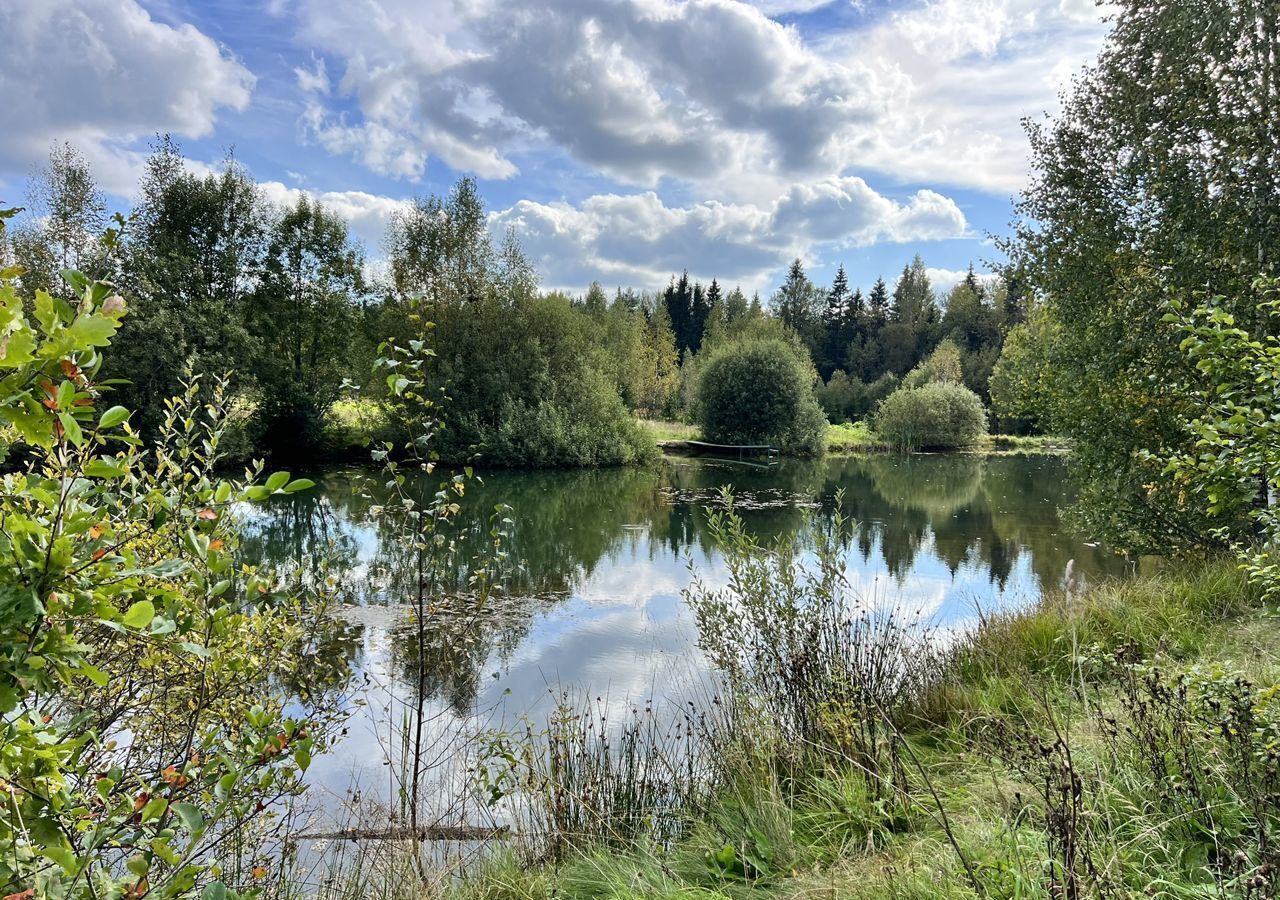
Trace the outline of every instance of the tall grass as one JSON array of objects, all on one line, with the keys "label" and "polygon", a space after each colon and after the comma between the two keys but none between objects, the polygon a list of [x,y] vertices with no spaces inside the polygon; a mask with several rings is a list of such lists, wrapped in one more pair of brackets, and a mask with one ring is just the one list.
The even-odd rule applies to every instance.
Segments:
[{"label": "tall grass", "polygon": [[964,635],[937,631],[926,619],[883,599],[863,597],[845,580],[844,558],[857,527],[839,512],[814,528],[808,552],[761,543],[746,530],[728,498],[709,518],[728,570],[723,586],[711,587],[697,573],[686,598],[697,618],[701,646],[721,675],[700,703],[672,709],[643,705],[622,708],[565,694],[554,716],[517,734],[492,736],[480,756],[481,783],[515,824],[515,839],[490,846],[482,863],[456,880],[431,881],[418,872],[388,881],[386,861],[348,860],[347,888],[317,897],[589,898],[675,897],[1004,898],[1216,897],[1252,900],[1277,896],[1280,856],[1280,671],[1256,660],[1248,677],[1213,659],[1234,622],[1247,622],[1250,647],[1280,633],[1258,610],[1242,575],[1230,563],[1208,560],[1137,579],[1051,592],[1034,608],[985,617]]}]

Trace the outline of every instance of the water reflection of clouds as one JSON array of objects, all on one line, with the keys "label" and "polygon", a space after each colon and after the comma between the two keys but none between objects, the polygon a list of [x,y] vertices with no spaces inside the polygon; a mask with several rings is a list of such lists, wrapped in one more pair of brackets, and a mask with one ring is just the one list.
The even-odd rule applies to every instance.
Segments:
[{"label": "water reflection of clouds", "polygon": [[[518,585],[472,626],[456,618],[442,624],[429,663],[439,668],[430,681],[433,727],[444,731],[541,720],[554,704],[557,688],[571,689],[580,697],[608,696],[616,702],[704,697],[710,674],[697,648],[696,625],[680,594],[691,584],[690,557],[704,585],[714,590],[728,586],[727,566],[712,544],[701,502],[721,483],[734,482],[742,497],[789,497],[788,503],[758,503],[743,512],[749,528],[764,540],[793,540],[809,514],[826,515],[837,488],[845,492],[845,511],[864,524],[850,548],[846,573],[853,592],[869,606],[900,609],[959,634],[984,612],[1033,603],[1044,585],[1055,583],[1069,558],[1081,573],[1114,571],[1105,556],[1062,533],[1055,508],[1062,497],[1061,469],[1054,461],[933,458],[900,460],[884,458],[788,462],[767,473],[685,461],[663,469],[567,473],[493,473],[468,493],[468,501],[487,515],[495,500],[510,503],[516,524],[510,552],[525,563]],[[353,488],[343,473],[330,473],[318,501],[298,496],[255,518],[264,554],[306,559],[323,539],[345,542],[346,579],[356,596],[381,605],[390,590],[408,587],[387,577],[409,562],[368,515],[377,487]],[[371,678],[367,711],[354,719],[340,748],[315,762],[317,779],[343,785],[354,768],[379,779],[388,725],[384,706],[410,697],[405,666],[414,664],[403,633],[404,607],[382,606],[347,610],[343,616],[363,627],[357,663]],[[320,514],[328,518],[323,528],[308,525]]]}]

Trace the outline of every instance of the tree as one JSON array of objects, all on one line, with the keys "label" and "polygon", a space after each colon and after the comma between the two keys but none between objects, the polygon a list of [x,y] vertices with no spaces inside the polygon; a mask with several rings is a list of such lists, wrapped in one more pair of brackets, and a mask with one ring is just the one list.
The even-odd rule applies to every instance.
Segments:
[{"label": "tree", "polygon": [[1162,459],[1183,491],[1194,493],[1196,504],[1232,531],[1243,515],[1251,526],[1251,535],[1238,537],[1233,547],[1250,579],[1269,603],[1280,598],[1280,523],[1276,499],[1280,494],[1280,420],[1275,413],[1277,393],[1280,388],[1280,279],[1260,279],[1254,286],[1261,298],[1258,312],[1271,327],[1262,339],[1237,326],[1222,297],[1199,297],[1191,310],[1181,300],[1171,300],[1165,319],[1184,335],[1180,347],[1194,367],[1195,380],[1178,386],[1202,411],[1189,425],[1197,440],[1193,447]]},{"label": "tree", "polygon": [[289,593],[289,577],[239,563],[235,509],[265,497],[306,490],[312,484],[280,472],[260,484],[224,480],[215,473],[228,398],[215,389],[204,404],[193,388],[172,401],[172,423],[151,454],[142,450],[127,408],[107,405],[100,365],[129,306],[111,287],[70,271],[65,278],[76,303],[59,302],[42,290],[34,297],[36,328],[9,278],[0,279],[0,369],[0,440],[20,444],[29,461],[6,472],[0,497],[0,603],[0,712],[6,725],[0,755],[7,799],[0,812],[0,885],[14,897],[54,896],[74,900],[114,897],[230,896],[210,855],[230,834],[246,833],[271,801],[300,793],[312,752],[325,741],[324,713],[335,701],[317,686],[286,701],[281,685],[292,674],[319,686],[325,667],[344,669],[341,661],[315,660],[290,673],[296,646],[332,633],[323,593]]},{"label": "tree", "polygon": [[1059,341],[1058,327],[1048,306],[1040,305],[1033,309],[1028,321],[1013,328],[1005,338],[1001,354],[990,377],[990,391],[993,409],[1002,430],[1022,433],[1043,431],[1052,419],[1052,392],[1055,382],[1053,347]]},{"label": "tree", "polygon": [[724,321],[726,325],[732,325],[737,321],[746,317],[749,313],[749,303],[740,287],[735,286],[724,299]]},{"label": "tree", "polygon": [[873,287],[868,297],[868,330],[873,335],[889,321],[891,310],[890,298],[886,283],[883,278],[878,278]]},{"label": "tree", "polygon": [[21,277],[22,294],[30,301],[38,289],[56,295],[64,292],[65,286],[58,273],[64,269],[75,269],[93,277],[105,276],[106,255],[99,240],[107,221],[106,202],[87,161],[69,142],[52,146],[46,163],[29,183],[26,221],[22,227],[10,231],[9,239],[14,263],[25,269]]},{"label": "tree", "polygon": [[964,376],[961,350],[952,340],[944,340],[929,356],[912,370],[902,381],[903,387],[912,388],[932,383],[951,384],[962,384]]},{"label": "tree", "polygon": [[812,359],[821,356],[823,338],[822,315],[824,296],[820,289],[810,281],[805,273],[801,260],[797,258],[790,265],[787,276],[772,298],[771,303],[774,312],[783,323],[797,333],[804,342]]},{"label": "tree", "polygon": [[[909,265],[905,266],[893,293],[893,302],[890,318],[893,323],[909,329],[912,343],[911,358],[908,368],[929,352],[937,341],[936,331],[940,316],[935,296],[921,256],[917,254]],[[902,331],[900,335],[895,335],[895,344],[905,348],[907,344],[906,331]]]},{"label": "tree", "polygon": [[383,243],[388,261],[393,293],[401,301],[414,296],[426,296],[438,302],[470,302],[483,299],[495,282],[494,273],[503,267],[498,264],[481,197],[474,178],[463,178],[456,183],[446,198],[433,195],[415,199],[409,207],[393,213]]},{"label": "tree", "polygon": [[199,176],[186,171],[177,145],[163,138],[148,159],[132,226],[127,232],[121,281],[133,299],[133,312],[125,321],[115,355],[109,360],[110,375],[129,381],[118,389],[121,402],[138,410],[141,426],[154,429],[163,416],[163,401],[181,391],[182,373],[188,365],[196,370],[215,373],[244,372],[246,360],[254,358],[253,340],[247,328],[248,307],[261,281],[273,218],[256,183],[232,156],[224,160],[221,172]]},{"label": "tree", "polygon": [[1059,116],[1028,127],[1036,172],[1019,205],[1010,259],[1029,290],[1049,304],[1061,333],[1054,355],[1051,426],[1071,438],[1082,490],[1079,525],[1124,547],[1165,551],[1172,546],[1214,543],[1217,523],[1183,500],[1184,495],[1152,453],[1163,448],[1188,448],[1196,438],[1187,425],[1200,410],[1176,385],[1190,380],[1190,364],[1179,351],[1180,333],[1162,320],[1167,299],[1210,289],[1246,332],[1265,333],[1255,282],[1277,270],[1280,218],[1274,214],[1280,190],[1280,83],[1276,73],[1280,26],[1273,3],[1260,0],[1126,0],[1114,17],[1114,26],[1096,65],[1078,79]]},{"label": "tree", "polygon": [[655,418],[674,415],[679,385],[679,358],[666,304],[659,299],[647,319],[644,338],[645,367],[635,408],[643,415]]},{"label": "tree", "polygon": [[603,315],[608,308],[608,299],[602,285],[597,281],[593,281],[590,285],[583,301],[583,305],[588,314],[598,317]]},{"label": "tree", "polygon": [[303,453],[313,451],[319,442],[325,416],[335,401],[346,376],[357,374],[349,367],[358,304],[364,292],[362,253],[350,243],[345,220],[304,195],[274,225],[261,283],[251,306],[250,323],[260,344],[252,368],[260,394],[260,413],[266,446],[281,452]]},{"label": "tree", "polygon": [[[845,365],[848,347],[856,332],[856,315],[853,311],[846,272],[841,264],[828,292],[822,322],[824,333],[821,356],[817,363],[820,376],[828,380],[835,370]],[[857,298],[860,304],[860,293]]]},{"label": "tree", "polygon": [[687,270],[677,279],[673,276],[664,294],[664,298],[672,328],[676,338],[677,351],[681,354],[693,346],[695,326],[693,300],[693,290],[689,280]]}]

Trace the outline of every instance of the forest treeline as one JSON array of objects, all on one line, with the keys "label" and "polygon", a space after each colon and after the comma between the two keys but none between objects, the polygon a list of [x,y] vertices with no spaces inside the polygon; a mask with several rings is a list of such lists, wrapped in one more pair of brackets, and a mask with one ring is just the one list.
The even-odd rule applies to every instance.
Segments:
[{"label": "forest treeline", "polygon": [[[944,375],[989,400],[994,369],[1007,333],[1027,319],[1027,301],[1015,278],[968,276],[943,297],[934,292],[920,256],[906,264],[892,287],[881,277],[866,293],[850,285],[842,266],[829,287],[814,283],[797,258],[774,293],[766,299],[676,273],[662,291],[591,284],[580,296],[545,290],[513,235],[493,236],[474,180],[462,179],[447,195],[416,198],[393,215],[376,254],[358,244],[341,215],[303,194],[287,205],[276,204],[231,155],[216,172],[192,172],[174,141],[163,136],[155,144],[121,238],[109,249],[98,239],[109,222],[107,203],[86,160],[69,144],[57,145],[30,184],[26,216],[10,230],[2,255],[24,269],[18,289],[29,303],[40,290],[64,297],[69,289],[57,274],[68,267],[114,283],[131,304],[108,368],[118,402],[136,410],[143,433],[153,432],[188,371],[231,374],[241,454],[338,454],[385,427],[377,411],[387,373],[371,374],[378,347],[386,339],[427,341],[435,350],[431,386],[446,396],[441,456],[527,466],[625,464],[652,454],[652,441],[636,426],[635,417],[697,421],[699,374],[717,347],[768,339],[793,354],[830,422],[863,419],[925,360],[940,353]],[[821,448],[810,414],[792,448],[813,453]],[[1004,427],[1025,428],[1028,421],[1012,416]],[[355,389],[367,403],[342,402]]]}]

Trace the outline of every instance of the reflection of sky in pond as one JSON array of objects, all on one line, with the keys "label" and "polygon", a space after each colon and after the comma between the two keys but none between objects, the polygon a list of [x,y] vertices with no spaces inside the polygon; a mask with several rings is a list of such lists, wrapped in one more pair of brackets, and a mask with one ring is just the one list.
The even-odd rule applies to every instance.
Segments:
[{"label": "reflection of sky in pond", "polygon": [[[491,472],[467,491],[461,541],[482,545],[495,503],[508,503],[513,524],[508,550],[524,567],[478,618],[465,612],[432,619],[433,642],[425,658],[432,726],[444,734],[461,726],[516,725],[526,713],[535,722],[549,711],[562,688],[634,703],[702,697],[709,679],[696,648],[695,621],[680,596],[691,580],[690,561],[708,586],[723,586],[727,573],[707,527],[705,506],[717,504],[719,487],[732,485],[749,529],[767,540],[796,540],[807,516],[828,517],[837,491],[843,491],[845,512],[862,524],[848,555],[847,575],[858,597],[926,615],[948,628],[962,628],[982,611],[1025,605],[1062,579],[1069,560],[1082,579],[1124,574],[1125,562],[1067,534],[1057,512],[1067,500],[1062,460],[1048,457],[884,457],[783,462],[771,470],[697,461],[669,461],[657,469],[583,472]],[[351,602],[343,616],[359,629],[359,651],[351,663],[369,683],[357,693],[366,704],[351,717],[343,742],[315,763],[311,778],[339,793],[354,777],[368,785],[387,784],[388,722],[396,722],[413,690],[406,679],[415,653],[403,627],[409,614],[396,600],[410,593],[412,565],[369,512],[381,499],[377,473],[338,469],[318,477],[318,490],[268,504],[253,514],[245,554],[280,561],[330,555]]]}]

